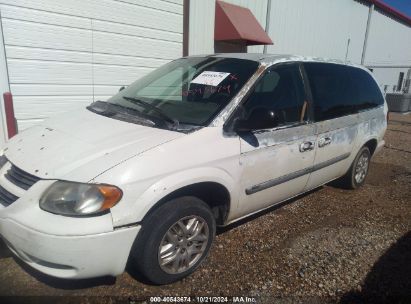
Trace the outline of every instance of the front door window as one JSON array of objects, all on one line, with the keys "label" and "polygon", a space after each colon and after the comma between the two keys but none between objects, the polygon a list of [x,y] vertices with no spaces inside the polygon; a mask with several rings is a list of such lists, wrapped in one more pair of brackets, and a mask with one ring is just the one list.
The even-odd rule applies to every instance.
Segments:
[{"label": "front door window", "polygon": [[[275,117],[272,127],[290,125],[305,121],[307,117],[306,111],[307,107],[305,100],[305,94],[298,65],[292,64],[285,64],[267,71],[257,84],[253,92],[250,96],[248,100],[244,105],[246,119],[252,119],[252,113],[256,113],[259,109],[264,109],[264,111],[271,111]],[[258,121],[256,127],[258,130]]]}]

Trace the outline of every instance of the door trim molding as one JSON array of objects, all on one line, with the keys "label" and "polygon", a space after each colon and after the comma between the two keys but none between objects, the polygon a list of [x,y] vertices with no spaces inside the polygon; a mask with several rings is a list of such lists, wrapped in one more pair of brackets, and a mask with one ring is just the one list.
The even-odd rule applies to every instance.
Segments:
[{"label": "door trim molding", "polygon": [[309,167],[301,170],[296,171],[274,179],[263,182],[246,189],[245,192],[248,195],[250,195],[263,190],[270,188],[289,181],[311,173],[332,165],[343,160],[347,159],[352,153],[346,153],[339,156],[318,164]]}]

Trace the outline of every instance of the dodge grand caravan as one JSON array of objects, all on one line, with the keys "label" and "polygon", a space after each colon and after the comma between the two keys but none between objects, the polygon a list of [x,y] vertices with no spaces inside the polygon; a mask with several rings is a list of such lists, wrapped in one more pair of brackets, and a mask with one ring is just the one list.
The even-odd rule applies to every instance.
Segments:
[{"label": "dodge grand caravan", "polygon": [[371,73],[364,67],[312,58],[255,54],[219,54],[207,56],[187,57],[172,61],[135,82],[106,101],[96,101],[84,109],[47,120],[11,139],[0,152],[0,235],[12,252],[32,267],[51,276],[66,278],[84,278],[121,274],[128,263],[153,283],[164,284],[175,281],[193,272],[207,255],[213,240],[217,226],[224,226],[336,179],[353,190],[364,183],[371,158],[384,144],[383,137],[386,127],[387,107],[382,94]]}]

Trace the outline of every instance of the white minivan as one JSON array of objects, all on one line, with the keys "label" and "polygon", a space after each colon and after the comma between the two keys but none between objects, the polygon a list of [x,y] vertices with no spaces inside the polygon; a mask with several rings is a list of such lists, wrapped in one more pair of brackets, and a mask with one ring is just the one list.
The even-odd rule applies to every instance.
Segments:
[{"label": "white minivan", "polygon": [[387,108],[383,95],[371,73],[365,68],[340,62],[310,58],[256,54],[217,54],[215,55],[186,57],[172,61],[135,82],[106,101],[96,101],[86,108],[50,119],[15,136],[0,151],[0,235],[12,252],[35,269],[52,276],[63,278],[86,278],[121,274],[128,264],[153,283],[166,284],[180,279],[193,272],[207,255],[216,232],[216,226],[224,226],[336,179],[349,188],[357,188],[364,183],[371,157],[385,144],[383,138],[387,124]]}]

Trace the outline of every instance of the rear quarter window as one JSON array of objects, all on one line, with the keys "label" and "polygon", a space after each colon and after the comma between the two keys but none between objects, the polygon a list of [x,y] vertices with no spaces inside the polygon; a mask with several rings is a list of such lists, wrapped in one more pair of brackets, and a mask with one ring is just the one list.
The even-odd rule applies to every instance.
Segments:
[{"label": "rear quarter window", "polygon": [[384,100],[380,90],[373,78],[365,71],[359,68],[336,64],[318,63],[305,63],[304,65],[309,81],[314,103],[314,113],[316,121],[326,120],[357,113],[360,111],[383,105]]},{"label": "rear quarter window", "polygon": [[362,110],[370,108],[377,107],[384,104],[384,99],[382,94],[377,84],[371,75],[367,72],[359,68],[350,67],[350,78],[353,97],[357,106],[357,110]]}]

